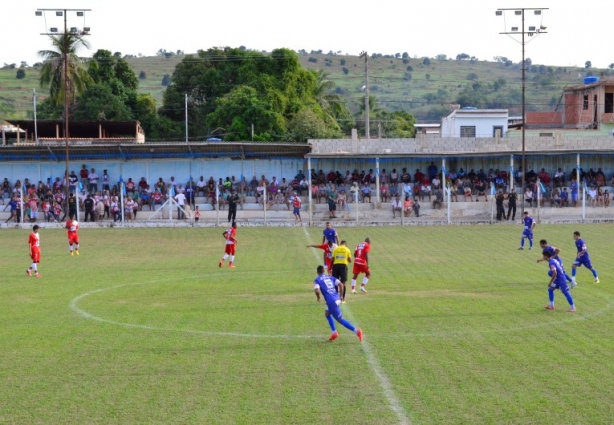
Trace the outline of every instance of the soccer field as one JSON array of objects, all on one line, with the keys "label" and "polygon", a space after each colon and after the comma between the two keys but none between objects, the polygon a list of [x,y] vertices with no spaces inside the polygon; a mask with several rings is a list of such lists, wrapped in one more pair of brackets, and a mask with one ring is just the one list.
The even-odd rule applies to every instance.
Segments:
[{"label": "soccer field", "polygon": [[[341,239],[346,239],[351,250],[368,235],[371,239],[369,294],[350,294],[342,309],[344,316],[364,331],[364,342],[339,325],[340,338],[329,343],[329,327],[323,315],[325,304],[316,302],[312,283],[323,251],[305,247],[322,241],[320,228],[238,228],[236,269],[217,267],[224,250],[223,228],[81,229],[81,256],[68,256],[66,232],[60,229],[41,229],[42,279],[27,276],[29,230],[3,230],[0,296],[0,423],[76,424],[93,423],[136,424],[446,424],[513,423],[518,424],[613,423],[612,389],[614,385],[614,272],[609,254],[614,225],[537,225],[535,249],[518,251],[522,226],[465,226],[337,228]],[[589,269],[578,269],[578,287],[572,291],[578,311],[567,314],[567,301],[557,290],[555,311],[547,311],[547,263],[535,263],[541,256],[538,240],[544,238],[561,250],[568,274],[576,252],[572,232],[581,230],[602,283],[595,284]]]}]

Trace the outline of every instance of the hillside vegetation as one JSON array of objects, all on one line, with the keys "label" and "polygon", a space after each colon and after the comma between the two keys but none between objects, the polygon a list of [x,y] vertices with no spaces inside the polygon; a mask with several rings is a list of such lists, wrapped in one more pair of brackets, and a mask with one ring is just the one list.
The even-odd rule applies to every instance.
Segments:
[{"label": "hillside vegetation", "polygon": [[[421,121],[436,121],[448,113],[450,104],[459,103],[464,106],[509,108],[511,114],[519,114],[521,103],[521,65],[516,63],[477,61],[465,60],[403,57],[369,57],[369,79],[370,95],[376,98],[380,108],[390,110],[402,110],[412,113]],[[305,68],[324,71],[335,84],[335,92],[343,96],[354,113],[358,112],[364,96],[363,87],[365,83],[365,61],[357,56],[299,52],[300,62]],[[526,80],[527,110],[549,110],[557,106],[564,86],[582,84],[582,78],[587,75],[599,75],[610,70],[558,67],[532,64],[527,67]],[[17,69],[0,69],[0,118],[24,118],[32,116],[32,90],[36,88],[40,100],[49,94],[38,87],[39,70],[25,67],[26,78],[16,79]],[[176,55],[171,57],[157,56],[126,59],[139,78],[139,92],[151,94],[161,107],[165,87],[162,82],[165,75],[172,76],[176,66],[186,56]]]}]

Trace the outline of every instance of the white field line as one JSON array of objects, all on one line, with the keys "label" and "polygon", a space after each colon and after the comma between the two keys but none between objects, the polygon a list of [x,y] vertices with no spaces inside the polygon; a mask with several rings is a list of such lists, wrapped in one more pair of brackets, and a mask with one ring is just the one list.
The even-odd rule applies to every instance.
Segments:
[{"label": "white field line", "polygon": [[[393,389],[389,379],[385,373],[376,357],[373,353],[369,344],[364,336],[361,346],[369,364],[378,379],[385,396],[391,409],[396,415],[399,421],[399,424],[406,425],[411,425],[411,422],[407,414],[401,404]],[[350,308],[346,305],[342,308],[352,323],[357,324]],[[314,244],[305,227],[302,228],[310,244]],[[320,259],[314,248],[312,251],[318,262]]]}]

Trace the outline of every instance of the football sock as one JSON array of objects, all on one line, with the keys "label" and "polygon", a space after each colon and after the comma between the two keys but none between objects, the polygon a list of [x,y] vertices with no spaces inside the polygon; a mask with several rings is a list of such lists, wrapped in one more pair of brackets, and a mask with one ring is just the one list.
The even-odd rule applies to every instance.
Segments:
[{"label": "football sock", "polygon": [[565,277],[568,282],[572,282],[574,280],[566,273],[565,272]]},{"label": "football sock", "polygon": [[73,250],[73,249],[72,245],[69,245],[69,252],[72,252]]},{"label": "football sock", "polygon": [[326,318],[328,322],[332,332],[334,333],[336,330],[336,326],[334,321],[332,317],[332,316],[328,315],[330,316],[326,316]]},{"label": "football sock", "polygon": [[592,269],[593,276],[596,278],[598,277],[596,269]]},{"label": "football sock", "polygon": [[554,306],[554,290],[553,288],[549,288],[548,291],[549,300],[549,304],[550,306]]},{"label": "football sock", "polygon": [[565,296],[570,306],[573,308],[575,307],[573,299],[569,291],[562,292]]},{"label": "football sock", "polygon": [[534,247],[533,246],[533,240],[531,239],[529,239],[530,248]]},{"label": "football sock", "polygon": [[224,254],[223,259],[222,257],[222,261],[225,261],[228,257],[229,255],[228,254]]},{"label": "football sock", "polygon": [[575,275],[576,277],[577,270],[576,268],[572,268],[572,277],[574,281],[575,279]]},{"label": "football sock", "polygon": [[234,255],[231,255],[230,258],[230,263],[233,263],[234,261]]},{"label": "football sock", "polygon": [[346,287],[344,283],[343,288],[343,299],[345,299],[346,293]]},{"label": "football sock", "polygon": [[524,238],[521,238],[521,247],[524,247]]},{"label": "football sock", "polygon": [[348,329],[354,332],[356,332],[356,328],[348,321],[347,320],[342,318],[343,319],[338,320],[338,322]]},{"label": "football sock", "polygon": [[352,289],[354,289],[356,285],[356,280],[354,279],[351,280],[351,285]]},{"label": "football sock", "polygon": [[79,248],[79,244],[76,244],[75,246],[75,250],[78,250]]},{"label": "football sock", "polygon": [[362,286],[364,286],[368,283],[369,279],[370,278],[365,277],[364,279],[363,277]]}]

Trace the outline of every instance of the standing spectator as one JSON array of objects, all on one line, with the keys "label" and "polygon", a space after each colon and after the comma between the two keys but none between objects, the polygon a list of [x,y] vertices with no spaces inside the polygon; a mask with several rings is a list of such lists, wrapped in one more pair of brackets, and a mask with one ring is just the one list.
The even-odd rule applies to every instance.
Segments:
[{"label": "standing spectator", "polygon": [[439,188],[434,191],[433,208],[436,208],[441,209],[441,208],[443,201],[443,191]]},{"label": "standing spectator", "polygon": [[14,219],[15,223],[19,221],[19,217],[17,215],[17,208],[18,204],[17,197],[13,196],[7,205],[5,206],[4,211],[8,208],[10,208],[10,214],[9,218],[4,222],[7,223],[12,219]]},{"label": "standing spectator", "polygon": [[515,220],[516,208],[517,197],[518,197],[515,191],[515,189],[512,189],[510,193],[509,193],[507,197],[508,203],[508,210],[506,219],[509,220],[511,215],[511,220]]},{"label": "standing spectator", "polygon": [[134,221],[134,202],[131,197],[132,196],[127,196],[125,200],[124,201],[124,218],[125,220]]},{"label": "standing spectator", "polygon": [[195,206],[195,195],[196,193],[194,185],[188,184],[185,189],[185,192],[187,203],[192,208],[196,207]]},{"label": "standing spectator", "polygon": [[200,218],[201,214],[200,210],[198,205],[196,206],[195,207],[194,216],[195,222],[198,222]]},{"label": "standing spectator", "polygon": [[329,211],[329,218],[336,218],[337,198],[337,194],[335,189],[332,185],[328,188],[327,193],[327,200]]},{"label": "standing spectator", "polygon": [[396,170],[397,169],[393,169],[390,175],[390,181],[391,185],[398,185],[398,174]]},{"label": "standing spectator", "polygon": [[94,168],[93,167],[88,175],[89,183],[89,191],[90,193],[94,193],[98,191],[98,185],[97,185],[99,177],[96,173]]},{"label": "standing spectator", "polygon": [[86,199],[84,201],[85,218],[84,219],[85,222],[88,222],[88,216],[90,219],[90,221],[94,222],[95,220],[94,208],[95,206],[94,200],[92,198],[91,194],[88,194]]},{"label": "standing spectator", "polygon": [[416,200],[413,204],[412,208],[416,217],[418,217],[420,216],[419,213],[421,205],[420,204],[418,200]]},{"label": "standing spectator", "polygon": [[71,171],[70,175],[69,176],[69,191],[73,193],[77,193],[77,190],[78,178],[74,171]]},{"label": "standing spectator", "polygon": [[429,179],[430,180],[432,181],[435,176],[437,175],[438,169],[434,162],[432,161],[427,170],[428,171]]},{"label": "standing spectator", "polygon": [[88,180],[89,173],[85,164],[83,164],[80,173],[81,184],[83,189],[87,188],[89,184],[89,178]]},{"label": "standing spectator", "polygon": [[35,195],[31,195],[29,198],[28,203],[29,214],[30,218],[30,222],[36,222],[38,218],[38,211],[39,205],[38,200]]},{"label": "standing spectator", "polygon": [[64,218],[65,220],[67,214],[70,219],[78,217],[77,216],[77,204],[78,200],[76,199],[75,195],[71,193],[69,196],[68,201],[68,207],[67,211],[65,211],[63,216],[61,220],[64,221]]},{"label": "standing spectator", "polygon": [[408,196],[406,196],[403,205],[403,212],[405,217],[409,217],[412,214],[413,210],[413,203],[412,199]]},{"label": "standing spectator", "polygon": [[166,183],[165,187],[166,191],[171,190],[172,192],[176,192],[176,187],[177,183],[175,180],[174,176],[171,176],[169,181]]},{"label": "standing spectator", "polygon": [[236,222],[236,220],[237,206],[240,201],[240,199],[237,193],[233,190],[231,194],[228,198],[228,222]]},{"label": "standing spectator", "polygon": [[95,205],[95,209],[96,219],[97,221],[101,221],[104,219],[105,213],[105,203],[102,197],[100,198],[99,198]]},{"label": "standing spectator", "polygon": [[177,210],[178,214],[178,219],[185,219],[185,212],[184,212],[186,197],[184,193],[180,192],[175,195],[174,199],[176,200],[178,206]]},{"label": "standing spectator", "polygon": [[293,202],[293,215],[295,216],[295,220],[298,221],[302,221],[301,218],[300,212],[302,204],[301,198],[295,192],[294,195],[292,202]]},{"label": "standing spectator", "polygon": [[341,187],[338,192],[337,195],[337,203],[340,211],[346,211],[347,207],[347,194],[344,187]]},{"label": "standing spectator", "polygon": [[39,227],[38,225],[33,225],[32,232],[29,237],[30,256],[32,260],[32,265],[26,270],[27,276],[32,276],[32,271],[37,278],[43,277],[38,271],[37,267],[40,262],[41,258],[40,241],[40,237],[38,233]]},{"label": "standing spectator", "polygon": [[50,222],[53,218],[52,206],[48,200],[44,200],[42,204],[42,211],[47,222]]},{"label": "standing spectator", "polygon": [[572,206],[575,207],[578,205],[578,199],[579,185],[575,178],[572,178],[569,186],[571,191],[571,198]]},{"label": "standing spectator", "polygon": [[109,176],[107,170],[103,170],[102,181],[102,190],[104,191],[108,191],[110,190],[109,181]]},{"label": "standing spectator", "polygon": [[495,196],[495,199],[497,211],[496,219],[497,221],[501,221],[505,216],[504,202],[505,196],[502,190],[500,189]]},{"label": "standing spectator", "polygon": [[111,198],[110,207],[110,211],[113,216],[114,223],[115,222],[117,222],[120,218],[120,206],[117,197],[113,197]]}]

